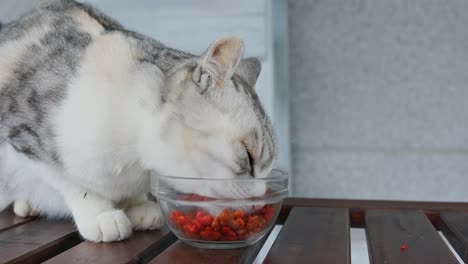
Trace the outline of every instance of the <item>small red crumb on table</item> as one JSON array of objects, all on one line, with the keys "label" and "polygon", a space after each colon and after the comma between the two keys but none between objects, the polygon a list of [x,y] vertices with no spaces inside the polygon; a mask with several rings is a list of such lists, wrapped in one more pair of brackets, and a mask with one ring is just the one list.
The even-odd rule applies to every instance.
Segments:
[{"label": "small red crumb on table", "polygon": [[401,251],[405,251],[406,247],[406,244],[404,243],[402,243],[400,249],[401,247]]}]

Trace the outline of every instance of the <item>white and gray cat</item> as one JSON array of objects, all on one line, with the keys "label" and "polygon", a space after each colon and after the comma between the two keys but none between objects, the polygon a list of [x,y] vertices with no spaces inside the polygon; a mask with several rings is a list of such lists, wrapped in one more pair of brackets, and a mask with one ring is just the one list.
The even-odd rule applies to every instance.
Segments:
[{"label": "white and gray cat", "polygon": [[[243,41],[235,37],[222,38],[215,41],[202,56],[197,56],[167,47],[153,39],[125,29],[119,24],[88,5],[69,0],[46,1],[37,9],[15,21],[4,25],[0,32],[0,211],[13,202],[15,213],[22,216],[39,214],[50,217],[73,217],[79,231],[85,239],[98,242],[123,240],[129,237],[133,230],[150,230],[159,228],[164,222],[158,205],[148,199],[150,171],[168,175],[208,178],[263,177],[270,172],[274,162],[276,149],[270,123],[253,88],[262,67],[256,58],[242,59],[244,47]],[[241,196],[258,190],[227,186],[224,195]],[[183,186],[185,191],[200,192],[199,186]]]}]

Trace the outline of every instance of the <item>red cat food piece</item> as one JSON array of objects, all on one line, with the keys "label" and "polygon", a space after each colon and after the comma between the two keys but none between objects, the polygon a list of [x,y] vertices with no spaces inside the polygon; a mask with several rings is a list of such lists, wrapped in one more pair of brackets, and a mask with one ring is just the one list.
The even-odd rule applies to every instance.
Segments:
[{"label": "red cat food piece", "polygon": [[207,215],[200,217],[199,220],[200,221],[202,225],[207,226],[211,226],[214,220],[214,218],[210,215]]},{"label": "red cat food piece", "polygon": [[262,231],[272,218],[275,212],[274,205],[265,205],[265,206],[253,212],[247,214],[240,210],[232,210],[226,209],[221,212],[218,216],[214,217],[207,213],[201,210],[191,211],[182,213],[176,210],[172,211],[169,217],[170,222],[187,238],[194,239],[199,239],[213,241],[233,241],[244,240],[250,236]]},{"label": "red cat food piece", "polygon": [[233,215],[234,215],[235,218],[242,218],[244,215],[242,211],[238,210],[236,211],[235,211]]}]

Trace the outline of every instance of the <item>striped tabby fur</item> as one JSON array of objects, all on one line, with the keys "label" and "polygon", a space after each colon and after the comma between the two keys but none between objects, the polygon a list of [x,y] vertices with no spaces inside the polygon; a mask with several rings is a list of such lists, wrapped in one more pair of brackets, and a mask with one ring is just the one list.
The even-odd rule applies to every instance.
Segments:
[{"label": "striped tabby fur", "polygon": [[[96,242],[121,240],[129,237],[133,230],[148,230],[159,228],[163,221],[158,205],[148,200],[151,171],[162,174],[209,178],[264,177],[270,172],[276,153],[271,125],[254,90],[255,83],[260,72],[260,62],[254,58],[242,59],[244,45],[242,39],[231,37],[217,39],[202,55],[194,55],[168,47],[156,40],[126,29],[117,22],[88,5],[69,0],[52,0],[15,21],[4,25],[0,32],[0,210],[14,201],[14,211],[21,216],[40,214],[52,217],[73,217],[83,238]],[[180,185],[175,187],[185,191],[214,196],[240,197],[265,193],[265,186],[225,186],[222,193],[209,186]]]}]

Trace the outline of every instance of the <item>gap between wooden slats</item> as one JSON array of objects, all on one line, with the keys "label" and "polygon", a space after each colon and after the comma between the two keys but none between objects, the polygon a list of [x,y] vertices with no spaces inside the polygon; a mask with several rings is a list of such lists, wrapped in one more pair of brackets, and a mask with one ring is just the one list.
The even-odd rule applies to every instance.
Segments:
[{"label": "gap between wooden slats", "polygon": [[468,214],[464,213],[441,213],[441,218],[440,229],[446,238],[464,262],[468,262]]},{"label": "gap between wooden slats", "polygon": [[63,263],[72,264],[96,263],[103,264],[128,263],[146,263],[159,254],[176,241],[178,239],[166,228],[164,228],[160,231],[136,232],[126,241],[110,243],[102,243],[84,242],[60,254],[46,262],[48,264],[59,264]]},{"label": "gap between wooden slats", "polygon": [[282,229],[264,261],[264,263],[319,263],[323,264],[332,263],[350,263],[349,220],[348,209],[303,208],[296,207],[292,209]]},{"label": "gap between wooden slats", "polygon": [[31,217],[27,218],[18,217],[13,214],[12,209],[10,207],[0,212],[0,232],[4,231],[29,222],[33,221],[35,218]]},{"label": "gap between wooden slats", "polygon": [[277,237],[279,233],[282,228],[282,225],[275,225],[271,231],[270,234],[266,240],[264,244],[258,254],[255,258],[252,264],[258,264],[263,263],[263,262],[267,255],[270,249]]},{"label": "gap between wooden slats", "polygon": [[0,263],[40,263],[77,244],[82,241],[77,232],[73,224],[69,222],[61,222],[38,220],[37,220],[0,232]]}]

